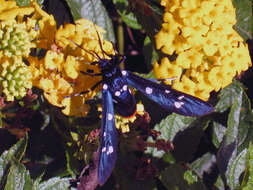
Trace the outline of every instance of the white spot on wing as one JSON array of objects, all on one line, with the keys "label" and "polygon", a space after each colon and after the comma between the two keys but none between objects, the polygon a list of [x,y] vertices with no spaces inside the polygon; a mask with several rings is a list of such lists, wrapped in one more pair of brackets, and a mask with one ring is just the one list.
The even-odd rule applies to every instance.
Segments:
[{"label": "white spot on wing", "polygon": [[116,91],[115,94],[115,96],[120,96],[121,92],[120,94],[120,91]]},{"label": "white spot on wing", "polygon": [[182,95],[178,97],[178,100],[182,100],[184,97],[184,95]]},{"label": "white spot on wing", "polygon": [[179,108],[183,105],[185,104],[182,102],[175,102],[174,105],[176,108]]},{"label": "white spot on wing", "polygon": [[104,90],[107,90],[108,89],[108,85],[106,84],[104,84],[103,87]]},{"label": "white spot on wing", "polygon": [[106,151],[106,147],[103,147],[102,150],[102,152],[105,152]]},{"label": "white spot on wing", "polygon": [[167,90],[166,88],[165,93],[169,94],[167,93],[170,93],[170,90]]},{"label": "white spot on wing", "polygon": [[106,136],[106,132],[104,132],[103,134],[104,138]]},{"label": "white spot on wing", "polygon": [[108,113],[108,119],[109,121],[112,120],[113,116],[111,113]]},{"label": "white spot on wing", "polygon": [[152,88],[148,87],[147,86],[145,90],[147,94],[152,94],[153,90]]},{"label": "white spot on wing", "polygon": [[127,90],[127,85],[124,85],[122,89],[125,91]]},{"label": "white spot on wing", "polygon": [[113,151],[114,151],[112,146],[109,146],[107,153],[108,156],[110,154],[113,153]]},{"label": "white spot on wing", "polygon": [[126,76],[127,75],[127,71],[123,70],[121,72],[123,76]]}]

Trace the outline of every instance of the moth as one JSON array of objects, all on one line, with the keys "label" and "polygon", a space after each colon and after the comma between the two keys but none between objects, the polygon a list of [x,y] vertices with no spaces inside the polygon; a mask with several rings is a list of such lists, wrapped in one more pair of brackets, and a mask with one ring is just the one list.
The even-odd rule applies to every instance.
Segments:
[{"label": "moth", "polygon": [[[136,101],[129,88],[130,85],[163,108],[175,113],[187,116],[202,116],[211,113],[214,109],[212,105],[195,97],[173,89],[168,85],[158,83],[148,79],[143,78],[126,70],[121,70],[119,66],[125,60],[125,56],[119,55],[115,49],[115,55],[111,55],[105,52],[102,47],[102,43],[97,30],[99,44],[102,52],[102,58],[97,53],[88,51],[76,44],[78,46],[98,60],[90,64],[96,65],[100,68],[100,73],[82,72],[84,74],[92,76],[102,76],[102,80],[89,89],[93,90],[102,84],[102,120],[100,138],[99,154],[98,177],[99,184],[103,185],[110,176],[114,168],[117,156],[117,147],[118,143],[117,138],[117,131],[115,127],[114,110],[120,115],[124,117],[130,117],[136,114]],[[83,94],[89,92],[87,91],[78,94]]]}]

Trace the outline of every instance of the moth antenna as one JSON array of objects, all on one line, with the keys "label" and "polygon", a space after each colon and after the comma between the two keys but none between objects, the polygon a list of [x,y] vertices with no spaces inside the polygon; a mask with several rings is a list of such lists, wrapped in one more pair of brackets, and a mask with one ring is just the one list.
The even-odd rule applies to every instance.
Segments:
[{"label": "moth antenna", "polygon": [[96,26],[93,22],[94,27],[96,31],[96,33],[98,37],[99,44],[103,55],[103,59],[105,59],[105,54],[108,54],[103,50],[102,43],[102,42],[98,32],[96,28]]},{"label": "moth antenna", "polygon": [[177,77],[173,77],[173,78],[159,79],[156,80],[163,82],[172,81],[177,79]]},{"label": "moth antenna", "polygon": [[92,51],[92,53],[89,51],[85,49],[81,46],[72,40],[67,38],[65,39],[67,39],[77,46],[78,47],[84,51],[89,54],[94,58],[98,60],[102,60],[101,59],[99,56],[96,52]]}]

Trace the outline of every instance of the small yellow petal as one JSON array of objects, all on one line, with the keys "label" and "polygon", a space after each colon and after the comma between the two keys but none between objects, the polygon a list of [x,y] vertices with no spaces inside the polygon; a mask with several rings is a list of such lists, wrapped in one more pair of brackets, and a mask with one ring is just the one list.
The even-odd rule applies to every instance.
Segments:
[{"label": "small yellow petal", "polygon": [[76,57],[70,56],[68,56],[63,66],[64,68],[65,73],[66,71],[67,76],[71,78],[72,79],[76,79],[78,77],[79,73],[76,68],[77,68],[78,64],[78,63],[75,58]]},{"label": "small yellow petal", "polygon": [[65,98],[63,99],[62,104],[65,108],[61,111],[66,115],[71,116],[75,116],[82,117],[86,116],[90,109],[90,107],[89,105],[84,103],[84,98],[80,96],[75,96],[77,97]]}]

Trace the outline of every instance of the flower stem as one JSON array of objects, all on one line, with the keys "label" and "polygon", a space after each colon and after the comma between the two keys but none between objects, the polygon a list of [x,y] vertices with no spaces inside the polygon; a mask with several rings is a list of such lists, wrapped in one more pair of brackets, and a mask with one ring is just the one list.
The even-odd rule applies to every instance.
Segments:
[{"label": "flower stem", "polygon": [[[118,49],[120,55],[123,55],[124,53],[124,36],[123,23],[121,18],[118,19],[117,33]],[[121,69],[124,69],[124,63],[121,63],[120,66]]]}]

